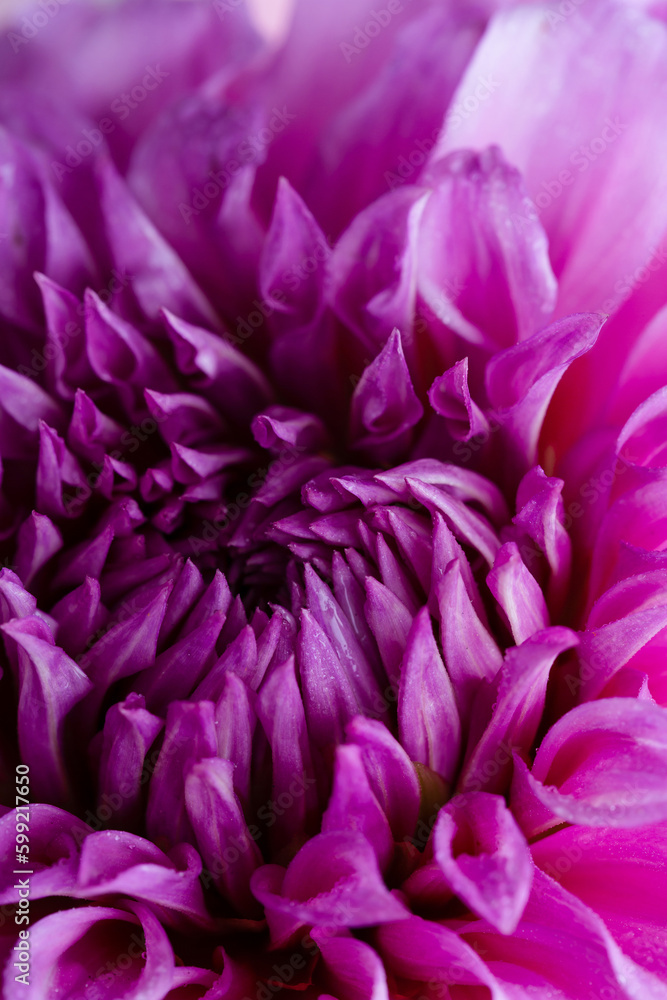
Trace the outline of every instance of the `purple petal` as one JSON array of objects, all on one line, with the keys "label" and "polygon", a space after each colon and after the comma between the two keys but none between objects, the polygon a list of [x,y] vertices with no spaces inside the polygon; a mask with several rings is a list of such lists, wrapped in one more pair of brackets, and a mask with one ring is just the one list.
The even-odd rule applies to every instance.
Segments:
[{"label": "purple petal", "polygon": [[31,616],[14,620],[2,626],[3,633],[17,643],[19,648],[18,667],[18,736],[21,758],[30,768],[32,793],[43,801],[67,802],[70,795],[68,772],[63,757],[63,727],[66,716],[92,689],[92,684],[80,668],[60,649],[39,635],[45,633],[41,619]]},{"label": "purple petal", "polygon": [[560,380],[570,364],[590,350],[595,342],[605,318],[594,314],[581,314],[559,320],[520,343],[503,351],[492,358],[486,369],[486,388],[491,405],[496,409],[503,436],[514,455],[518,467],[535,464],[539,436],[548,405]]},{"label": "purple petal", "polygon": [[407,640],[407,646],[401,667],[398,703],[398,721],[400,742],[412,760],[424,764],[437,773],[449,784],[453,781],[459,761],[461,742],[461,727],[452,686],[433,635],[432,625],[428,611],[424,608],[416,615]]},{"label": "purple petal", "polygon": [[467,719],[473,701],[482,681],[492,681],[502,666],[502,655],[490,633],[480,619],[466,588],[462,570],[462,560],[455,558],[449,564],[436,589],[442,633],[442,645],[447,668],[455,693],[461,719]]},{"label": "purple petal", "polygon": [[436,316],[465,340],[497,349],[525,340],[548,322],[555,304],[557,287],[549,260],[546,235],[529,201],[519,172],[505,162],[498,148],[493,146],[478,153],[458,151],[430,166],[420,180],[433,187],[421,224],[419,243],[420,263],[418,281],[420,293]]},{"label": "purple petal", "polygon": [[164,316],[169,334],[174,344],[178,369],[189,378],[189,384],[211,402],[218,406],[229,419],[242,423],[247,421],[271,401],[272,391],[265,377],[252,361],[223,338],[191,324],[164,310]]},{"label": "purple petal", "polygon": [[[286,870],[279,885],[276,878],[283,871],[275,866],[265,866],[257,871],[252,880],[252,888],[255,895],[264,905],[270,927],[280,928],[283,936],[286,923],[293,931],[304,925],[324,924],[334,927],[364,927],[407,918],[409,912],[384,886],[373,849],[363,835],[346,832],[322,833],[306,842]],[[274,943],[280,944],[273,931]]]},{"label": "purple petal", "polygon": [[385,726],[379,721],[358,717],[347,726],[347,741],[361,748],[363,761],[371,788],[387,816],[394,839],[399,841],[413,836],[419,814],[421,793],[416,772],[406,752]]},{"label": "purple petal", "polygon": [[96,579],[87,576],[84,582],[51,608],[51,614],[58,625],[57,637],[58,643],[69,656],[77,657],[84,651],[93,637],[99,634],[104,629],[108,616],[100,601],[100,586]]},{"label": "purple petal", "polygon": [[196,689],[193,696],[200,700],[216,700],[221,696],[227,673],[233,673],[237,676],[253,691],[257,690],[262,679],[257,668],[257,644],[254,632],[251,626],[245,625],[234,640],[229,644],[220,658],[208,671]]},{"label": "purple petal", "polygon": [[150,319],[156,319],[165,308],[195,322],[203,319],[216,328],[216,319],[207,300],[183,264],[135,202],[125,184],[109,161],[98,161],[97,179],[102,209],[107,226],[107,235],[117,271],[132,275],[132,290],[144,314]]},{"label": "purple petal", "polygon": [[[290,328],[305,326],[320,319],[324,304],[323,299],[325,264],[331,252],[323,233],[303,201],[285,178],[281,178],[278,184],[271,222],[262,254],[260,266],[260,288],[263,298],[278,314],[269,320],[274,332],[281,340],[289,336]],[[312,259],[313,266],[304,267]],[[285,317],[289,317],[289,323],[285,323]]]},{"label": "purple petal", "polygon": [[172,645],[157,657],[153,665],[144,670],[133,686],[136,690],[144,694],[151,711],[163,715],[171,701],[185,699],[196,687],[199,681],[216,659],[215,647],[224,621],[224,615],[218,612],[187,635]]},{"label": "purple petal", "polygon": [[331,285],[329,292],[331,307],[338,316],[359,338],[364,347],[376,354],[386,343],[394,328],[404,331],[412,331],[416,301],[416,260],[419,226],[428,197],[421,188],[407,187],[386,195],[361,212],[338,242],[330,263]]},{"label": "purple petal", "polygon": [[143,695],[131,694],[122,702],[118,702],[110,708],[105,717],[98,780],[98,807],[113,808],[113,825],[119,827],[132,827],[141,818],[142,790],[150,772],[145,762],[147,753],[163,726],[163,720],[145,710]]},{"label": "purple petal", "polygon": [[483,792],[475,792],[455,798],[440,811],[433,833],[433,841],[435,858],[451,890],[477,914],[504,934],[512,934],[517,927],[530,894],[533,875],[533,867],[528,846],[503,799]]},{"label": "purple petal", "polygon": [[194,844],[194,834],[187,815],[184,786],[185,774],[190,763],[202,758],[215,757],[217,753],[217,737],[215,727],[213,702],[199,701],[195,702],[172,702],[168,708],[164,741],[151,779],[146,814],[146,829],[151,840],[165,839],[172,846],[185,841]]},{"label": "purple petal", "polygon": [[448,432],[456,440],[468,441],[475,436],[486,437],[489,430],[489,424],[483,412],[471,398],[468,383],[468,358],[464,358],[434,380],[428,394],[431,407],[437,414],[445,419]]},{"label": "purple petal", "polygon": [[86,838],[82,846],[77,882],[77,895],[90,899],[103,898],[117,894],[125,895],[156,908],[158,917],[164,918],[163,908],[167,910],[167,919],[173,922],[173,913],[180,914],[204,926],[211,922],[206,911],[200,880],[201,862],[195,850],[188,845],[183,845],[169,857],[149,841],[129,833],[112,830],[93,833]]},{"label": "purple petal", "polygon": [[28,456],[36,455],[38,450],[40,420],[60,431],[64,423],[62,409],[43,389],[28,378],[0,365],[0,413],[2,413],[2,423],[0,431],[0,448],[4,460],[16,458],[23,460]]},{"label": "purple petal", "polygon": [[[52,993],[75,996],[98,986],[106,992],[108,962],[114,972],[114,990],[122,996],[140,995],[147,1000],[162,1000],[173,979],[174,957],[167,935],[156,918],[144,907],[138,904],[129,904],[138,916],[124,910],[91,906],[54,913],[39,920],[30,928],[31,961],[30,966],[30,991],[36,996]],[[4,987],[7,1000],[18,1000],[25,995],[25,983],[14,981],[14,968],[10,966],[5,970]],[[124,959],[122,966],[118,962],[119,957]]]},{"label": "purple petal", "polygon": [[519,645],[536,632],[549,627],[549,614],[541,588],[522,560],[516,542],[507,542],[497,553],[493,568],[487,577],[487,585],[506,615],[516,644]]},{"label": "purple petal", "polygon": [[[29,813],[30,820],[29,851],[31,875],[30,880],[30,897],[35,900],[57,895],[72,895],[75,885],[81,844],[92,831],[87,824],[61,809],[41,803],[31,803]],[[16,827],[21,815],[13,810],[7,812],[0,820],[0,853],[3,859],[2,880],[0,887],[0,903],[18,903],[19,897],[16,881],[14,858],[17,854]]]},{"label": "purple petal", "polygon": [[275,405],[254,417],[251,427],[255,439],[263,448],[280,451],[285,444],[299,450],[320,450],[327,442],[327,432],[322,422],[315,416],[290,407]]},{"label": "purple petal", "polygon": [[234,790],[244,808],[248,806],[252,789],[251,784],[251,770],[253,742],[257,719],[252,704],[250,692],[242,680],[229,670],[225,676],[222,692],[215,706],[215,719],[218,741],[218,756],[234,764],[233,778]]},{"label": "purple petal", "polygon": [[18,533],[16,557],[16,570],[24,585],[28,587],[38,572],[63,546],[63,539],[61,533],[48,517],[34,511],[20,526]]},{"label": "purple petal", "polygon": [[473,747],[466,761],[459,783],[462,791],[485,790],[495,792],[504,792],[511,769],[511,755],[513,750],[526,755],[534,740],[544,708],[549,674],[557,655],[579,643],[576,634],[565,628],[556,627],[534,634],[520,646],[509,649],[500,675],[497,695],[492,716],[482,736]]},{"label": "purple petal", "polygon": [[[632,827],[651,822],[660,822],[667,818],[667,742],[665,722],[667,710],[648,702],[625,698],[608,698],[579,706],[560,719],[548,732],[536,756],[532,771],[525,780],[543,823],[544,807],[554,816],[550,825],[556,825],[560,820],[595,827]],[[534,823],[525,804],[521,822],[523,829]]]},{"label": "purple petal", "polygon": [[155,598],[140,611],[115,625],[83,656],[81,663],[94,685],[94,689],[86,701],[86,713],[92,724],[109,687],[119,679],[141,672],[154,663],[159,632],[164,616],[170,587],[162,587]]},{"label": "purple petal", "polygon": [[373,663],[367,658],[360,643],[357,639],[354,630],[328,587],[320,578],[310,565],[306,565],[304,574],[306,586],[307,607],[327,636],[343,666],[365,711],[374,712],[383,700],[373,667]]},{"label": "purple petal", "polygon": [[[394,329],[381,351],[374,360],[364,371],[352,397],[350,418],[352,442],[355,447],[367,449],[382,448],[382,454],[390,458],[391,454],[400,452],[406,433],[418,423],[423,415],[423,408],[415,393],[407,366],[398,330]],[[394,446],[391,452],[386,449],[388,445]]]},{"label": "purple petal", "polygon": [[295,674],[293,657],[275,669],[260,691],[256,706],[257,715],[269,741],[272,757],[272,792],[275,799],[283,795],[289,800],[290,806],[276,819],[275,830],[276,840],[282,845],[297,841],[305,835],[314,801],[315,780],[312,776],[312,765],[303,704]]},{"label": "purple petal", "polygon": [[347,674],[326,634],[310,612],[304,609],[301,613],[298,651],[299,673],[303,692],[305,712],[311,737],[315,745],[322,747],[341,742],[346,724],[360,712],[359,693],[356,689],[354,679]]},{"label": "purple petal", "polygon": [[408,636],[413,622],[413,616],[405,606],[388,588],[370,576],[366,582],[367,599],[365,609],[366,618],[375,636],[388,679],[394,688],[398,688],[400,673],[400,667],[406,648]]},{"label": "purple petal", "polygon": [[258,906],[250,891],[249,883],[251,875],[262,862],[261,853],[248,831],[240,804],[234,792],[233,783],[234,765],[228,761],[216,758],[194,762],[189,769],[185,778],[185,799],[188,815],[205,865],[215,876],[213,880],[219,891],[243,916],[257,915]]},{"label": "purple petal", "polygon": [[328,805],[322,817],[322,833],[341,831],[356,832],[363,835],[373,847],[380,870],[385,871],[394,854],[393,839],[386,816],[372,790],[364,767],[361,748],[354,745],[336,747],[332,790]]},{"label": "purple petal", "polygon": [[[325,928],[317,928],[311,934],[312,940],[318,945],[327,974],[327,981],[341,1000],[366,1000],[370,997],[374,1000],[389,1000],[389,995],[385,970],[380,957],[369,945],[350,937],[334,936]],[[319,1000],[324,1000],[321,994]]]}]

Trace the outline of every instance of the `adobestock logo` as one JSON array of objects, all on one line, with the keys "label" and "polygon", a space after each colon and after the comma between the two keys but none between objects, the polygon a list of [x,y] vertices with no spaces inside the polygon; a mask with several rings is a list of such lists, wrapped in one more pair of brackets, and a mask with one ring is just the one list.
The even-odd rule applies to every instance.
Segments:
[{"label": "adobestock logo", "polygon": [[7,39],[14,53],[18,53],[21,47],[34,38],[42,28],[46,27],[64,5],[69,4],[69,0],[39,0],[37,5],[40,9],[22,18],[19,32],[8,32]]}]

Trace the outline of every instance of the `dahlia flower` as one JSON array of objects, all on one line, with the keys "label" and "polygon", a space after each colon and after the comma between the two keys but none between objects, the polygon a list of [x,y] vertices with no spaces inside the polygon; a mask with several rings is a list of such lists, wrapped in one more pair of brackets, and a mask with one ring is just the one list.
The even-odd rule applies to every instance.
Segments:
[{"label": "dahlia flower", "polygon": [[268,34],[240,0],[130,0],[109,4],[41,0],[20,10],[0,40],[0,524],[2,664],[0,947],[6,1000],[266,1000],[295,991],[306,1000],[665,1000],[667,996],[667,452],[667,242],[667,10],[662,2],[576,0],[560,3],[428,0],[303,0]]}]

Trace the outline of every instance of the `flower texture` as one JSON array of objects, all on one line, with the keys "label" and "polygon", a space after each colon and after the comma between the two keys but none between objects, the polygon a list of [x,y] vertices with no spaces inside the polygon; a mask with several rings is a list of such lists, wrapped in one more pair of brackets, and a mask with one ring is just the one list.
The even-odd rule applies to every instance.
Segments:
[{"label": "flower texture", "polygon": [[661,2],[590,0],[555,4],[438,0],[298,0],[281,34],[262,34],[240,0],[134,0],[104,5],[39,1],[4,31],[0,77],[0,613],[2,633],[0,947],[6,1000],[263,1000],[296,992],[306,1000],[665,1000],[667,996],[667,451],[667,127],[667,11]]}]

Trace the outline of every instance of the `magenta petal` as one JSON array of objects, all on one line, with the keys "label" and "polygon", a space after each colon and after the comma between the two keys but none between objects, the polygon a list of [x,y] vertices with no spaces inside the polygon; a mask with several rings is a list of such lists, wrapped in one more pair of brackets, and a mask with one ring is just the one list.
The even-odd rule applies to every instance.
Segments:
[{"label": "magenta petal", "polygon": [[516,542],[507,542],[497,553],[493,568],[487,577],[487,583],[492,593],[507,616],[515,642],[519,645],[534,633],[548,627],[550,623],[548,611],[541,588],[522,560]]},{"label": "magenta petal", "polygon": [[333,787],[327,808],[322,817],[322,834],[341,830],[361,833],[369,842],[375,851],[380,869],[384,872],[394,853],[393,839],[386,816],[372,790],[364,766],[360,747],[353,745],[336,747],[334,768]]},{"label": "magenta petal", "polygon": [[312,741],[319,746],[341,742],[346,724],[361,711],[358,693],[355,689],[354,677],[350,678],[340,662],[329,639],[311,613],[304,609],[301,613],[298,653],[300,679],[303,689],[305,710]]},{"label": "magenta petal", "polygon": [[347,727],[347,741],[361,748],[363,762],[371,788],[382,807],[389,822],[395,841],[409,838],[413,835],[419,814],[421,792],[416,772],[406,752],[385,726],[379,721],[357,717]]},{"label": "magenta petal", "polygon": [[[145,1000],[162,1000],[172,984],[174,965],[173,952],[165,931],[150,911],[138,904],[129,904],[133,912],[105,907],[87,907],[62,911],[42,918],[30,930],[31,959],[30,980],[31,992],[36,996],[60,995],[67,996],[85,995],[85,991],[98,986],[107,994],[108,961],[114,971],[114,992],[121,997],[141,996]],[[13,969],[9,966],[5,972],[4,987],[7,1000],[18,1000],[25,995],[25,984],[15,981]],[[122,965],[117,964],[119,956],[123,957]]]},{"label": "magenta petal", "polygon": [[250,692],[242,680],[230,670],[225,676],[222,692],[215,707],[215,718],[218,740],[218,756],[231,762],[234,766],[233,777],[234,791],[244,807],[248,806],[251,793],[251,770],[253,739],[257,720],[252,704]]},{"label": "magenta petal", "polygon": [[[667,868],[667,828],[664,824],[628,829],[609,828],[605,829],[571,826],[538,840],[531,849],[535,864],[546,874],[600,915],[625,954],[664,979],[667,972],[665,953],[667,934],[662,914],[662,902],[667,891],[665,884]],[[614,878],[609,878],[609,870],[614,871]]]},{"label": "magenta petal", "polygon": [[433,833],[435,858],[451,890],[473,910],[504,934],[512,934],[519,922],[530,893],[533,871],[529,848],[503,798],[482,792],[473,792],[455,798],[440,811]]},{"label": "magenta petal", "polygon": [[513,935],[501,935],[484,922],[475,922],[461,929],[464,936],[483,955],[486,965],[503,986],[502,997],[541,996],[580,997],[582,983],[586,984],[589,997],[601,997],[606,989],[620,1000],[663,1000],[666,987],[652,973],[644,970],[624,954],[599,915],[540,871],[535,869],[532,891],[521,921]]},{"label": "magenta petal", "polygon": [[468,358],[464,358],[446,371],[433,382],[428,394],[431,407],[437,414],[445,419],[448,432],[456,440],[467,441],[476,436],[488,434],[489,424],[483,412],[471,398],[468,383]]},{"label": "magenta petal", "polygon": [[384,885],[372,847],[361,834],[346,832],[332,832],[318,835],[305,844],[287,868],[278,891],[267,886],[267,879],[275,866],[266,866],[258,870],[252,880],[253,892],[265,907],[270,927],[273,915],[289,919],[295,926],[323,924],[338,927],[363,927],[408,918],[408,912]]},{"label": "magenta petal", "polygon": [[408,637],[414,618],[408,609],[390,589],[372,577],[368,577],[366,581],[367,600],[365,607],[366,618],[374,634],[388,679],[394,688],[399,687],[400,667],[405,651]]},{"label": "magenta petal", "polygon": [[456,558],[450,562],[436,590],[442,631],[442,644],[447,668],[455,693],[461,719],[469,718],[470,707],[482,682],[493,680],[502,666],[502,656],[493,638],[479,617],[466,589],[460,560]]},{"label": "magenta petal", "polygon": [[412,760],[423,764],[439,774],[449,783],[453,781],[459,761],[461,742],[461,726],[452,686],[433,635],[432,625],[428,611],[425,607],[416,615],[407,639],[407,646],[401,667],[398,703],[398,719],[400,740]]},{"label": "magenta petal", "polygon": [[559,654],[577,644],[577,635],[566,628],[555,627],[534,634],[521,645],[508,650],[499,680],[498,690],[491,719],[482,735],[470,750],[459,783],[462,791],[486,790],[493,792],[504,792],[511,770],[511,755],[513,751],[527,754],[535,737],[544,708],[549,674],[554,661]]},{"label": "magenta petal", "polygon": [[248,420],[271,401],[272,391],[263,374],[246,355],[232,346],[227,340],[206,330],[191,324],[164,310],[167,331],[173,341],[179,370],[186,376],[192,376],[189,383],[205,397],[220,407],[228,418],[241,422]]},{"label": "magenta petal", "polygon": [[187,815],[184,786],[185,774],[190,763],[201,758],[215,757],[217,753],[217,738],[215,729],[214,706],[212,702],[200,701],[196,702],[172,702],[168,707],[164,741],[150,782],[148,802],[146,812],[146,827],[148,835],[151,839],[165,838],[167,843],[175,845],[184,841],[194,844],[194,835]]},{"label": "magenta petal", "polygon": [[126,895],[157,909],[158,918],[163,916],[162,908],[187,917],[203,925],[210,922],[205,906],[200,880],[201,861],[195,850],[188,845],[181,845],[180,851],[173,851],[171,858],[149,841],[132,834],[112,829],[91,834],[82,845],[77,881],[77,895],[88,899],[104,898],[117,894]]},{"label": "magenta petal", "polygon": [[535,464],[538,440],[547,407],[560,380],[571,363],[591,349],[604,322],[604,317],[593,314],[581,314],[559,320],[522,342],[503,351],[492,358],[486,369],[486,387],[490,403],[496,409],[504,437],[515,456],[518,467]]},{"label": "magenta petal", "polygon": [[333,989],[340,1000],[365,1000],[370,997],[374,1000],[389,1000],[389,995],[385,970],[379,955],[366,943],[347,936],[333,936],[326,928],[316,928],[311,934],[312,940],[318,945],[327,974],[328,985]]},{"label": "magenta petal", "polygon": [[[501,144],[509,160],[520,169],[549,239],[551,259],[559,281],[561,314],[583,309],[610,310],[618,302],[619,291],[638,266],[645,266],[665,233],[664,177],[657,166],[665,156],[664,137],[659,128],[663,108],[655,88],[663,85],[667,45],[659,7],[591,5],[562,14],[559,9],[515,6],[497,14],[465,71],[452,104],[462,106],[482,79],[496,80],[499,87],[471,114],[450,118],[435,156],[464,145],[479,148],[494,142]],[[601,134],[605,136],[604,156],[589,155],[590,145]],[[560,129],[564,106],[570,112],[567,132]],[[616,61],[619,51],[624,51],[622,63]],[[606,363],[603,351],[597,361]]]},{"label": "magenta petal", "polygon": [[[526,778],[530,794],[543,808],[536,813],[546,826],[544,808],[553,814],[552,826],[561,821],[597,827],[632,827],[651,822],[662,822],[667,816],[667,710],[649,702],[626,698],[607,698],[579,706],[560,719],[548,732],[537,753],[532,771]],[[523,827],[534,824],[524,804],[521,822]]]},{"label": "magenta petal", "polygon": [[472,987],[481,996],[490,995],[491,1000],[507,1000],[511,997],[502,990],[493,974],[476,950],[444,924],[411,915],[407,920],[388,924],[378,929],[376,936],[378,950],[382,956],[386,967],[394,976],[416,983],[428,984],[440,993],[444,985],[456,988],[457,984],[464,984],[464,992],[457,990],[463,997],[469,991],[465,986]]},{"label": "magenta petal", "polygon": [[16,570],[24,585],[28,587],[38,572],[63,546],[63,539],[59,530],[47,516],[34,511],[31,515],[25,520],[19,529],[17,542],[16,563]]},{"label": "magenta petal", "polygon": [[92,684],[80,668],[59,648],[35,634],[32,625],[43,625],[41,620],[32,616],[14,620],[2,626],[3,633],[16,642],[19,648],[18,667],[19,679],[18,733],[21,758],[30,767],[32,792],[43,801],[67,802],[70,793],[67,771],[63,757],[63,725],[66,717],[74,706],[92,690]]},{"label": "magenta petal", "polygon": [[[92,831],[88,825],[60,808],[35,802],[29,808],[30,828],[28,850],[21,853],[29,855],[32,873],[29,882],[31,899],[38,899],[56,895],[73,895],[79,861],[79,850],[82,843]],[[14,860],[17,856],[17,847],[26,846],[17,844],[17,824],[26,813],[25,808],[18,813],[12,810],[7,812],[0,820],[0,854],[3,858],[0,887],[0,903],[5,904],[18,902],[19,896],[14,869],[18,866]]]},{"label": "magenta petal", "polygon": [[179,640],[158,656],[153,665],[144,670],[134,685],[135,689],[145,695],[147,703],[151,711],[157,714],[164,714],[170,702],[186,698],[194,690],[202,676],[216,659],[215,646],[224,622],[224,614],[218,612],[186,636]]},{"label": "magenta petal", "polygon": [[163,726],[163,720],[145,710],[144,697],[131,693],[123,702],[118,702],[110,708],[105,717],[99,770],[98,799],[99,807],[113,808],[113,825],[119,827],[127,824],[132,828],[141,817],[142,791],[149,772],[145,760],[148,751]]},{"label": "magenta petal", "polygon": [[249,882],[251,875],[262,862],[261,853],[248,831],[240,804],[234,792],[233,783],[234,765],[225,759],[212,758],[193,762],[185,776],[185,801],[189,818],[205,865],[213,875],[213,881],[220,892],[242,915],[257,915],[258,906],[250,891]]},{"label": "magenta petal", "polygon": [[283,794],[292,802],[291,807],[280,816],[276,816],[275,830],[277,839],[284,844],[303,837],[314,801],[315,780],[312,774],[312,764],[303,703],[295,675],[294,658],[292,657],[283,664],[275,669],[260,691],[256,706],[256,712],[270,744],[272,756],[272,790],[275,798]]},{"label": "magenta petal", "polygon": [[510,346],[529,337],[548,322],[555,304],[557,287],[549,260],[547,238],[528,198],[519,172],[505,162],[498,147],[493,146],[478,153],[460,150],[429,166],[420,181],[434,187],[425,209],[419,237],[419,290],[425,301],[439,319],[468,341],[497,348]]},{"label": "magenta petal", "polygon": [[519,485],[517,492],[517,513],[512,522],[524,531],[545,555],[551,572],[547,593],[549,603],[557,613],[567,595],[572,557],[572,543],[564,526],[565,516],[564,506],[561,494],[564,484],[562,480],[546,476],[540,467],[536,466],[528,472]]},{"label": "magenta petal", "polygon": [[329,295],[333,310],[359,337],[367,350],[372,350],[374,354],[384,345],[394,328],[404,331],[412,329],[416,299],[416,260],[419,223],[426,203],[426,195],[422,188],[406,187],[385,195],[359,214],[337,244],[330,263],[331,285]]},{"label": "magenta petal", "polygon": [[[617,614],[624,603],[627,609],[618,619],[602,623],[594,621],[581,635],[580,666],[577,676],[571,679],[570,685],[573,693],[579,692],[587,699],[598,697],[610,680],[629,662],[635,662],[644,655],[649,655],[651,641],[662,634],[667,625],[667,603],[661,591],[664,587],[662,571],[658,571],[656,575],[657,592],[655,601],[635,610],[632,603],[631,588],[625,580],[606,593],[598,604],[593,607],[592,614],[598,614],[607,606],[611,611],[615,602]],[[659,689],[663,687],[660,682],[663,673],[661,652],[658,647],[654,668],[650,672],[652,681]],[[644,578],[653,574],[643,574],[633,579],[643,582]]]},{"label": "magenta petal", "polygon": [[423,408],[415,393],[405,359],[399,331],[394,329],[378,356],[365,370],[354,392],[351,404],[351,433],[353,445],[360,448],[375,448],[385,446],[381,453],[385,454],[386,446],[395,443],[403,444],[404,434],[417,424],[423,415]]}]

